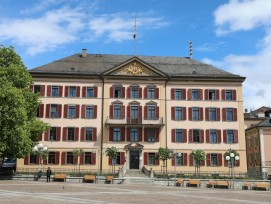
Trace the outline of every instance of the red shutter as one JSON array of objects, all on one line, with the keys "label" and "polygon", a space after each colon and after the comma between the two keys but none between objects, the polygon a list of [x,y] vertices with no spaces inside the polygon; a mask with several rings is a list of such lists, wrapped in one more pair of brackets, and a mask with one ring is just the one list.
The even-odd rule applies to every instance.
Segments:
[{"label": "red shutter", "polygon": [[112,165],[112,157],[109,157],[109,165]]},{"label": "red shutter", "polygon": [[26,156],[24,158],[24,165],[28,165],[29,163],[29,158],[30,157]]},{"label": "red shutter", "polygon": [[96,164],[96,153],[91,153],[91,164],[94,165]]},{"label": "red shutter", "polygon": [[158,99],[159,99],[159,88],[155,88],[155,98]]},{"label": "red shutter", "polygon": [[127,87],[127,98],[131,98],[131,87]]},{"label": "red shutter", "polygon": [[187,131],[188,130],[184,129],[183,130],[184,141],[182,142],[187,143]]},{"label": "red shutter", "polygon": [[80,141],[84,141],[85,139],[85,128],[83,127],[81,127],[81,134]]},{"label": "red shutter", "polygon": [[142,128],[140,128],[138,129],[139,133],[139,142],[143,141],[142,140]]},{"label": "red shutter", "polygon": [[68,105],[66,103],[64,106],[64,118],[67,118],[68,114]]},{"label": "red shutter", "polygon": [[45,96],[45,85],[41,85],[41,96]]},{"label": "red shutter", "polygon": [[218,142],[219,143],[221,143],[221,130],[217,130]]},{"label": "red shutter", "polygon": [[224,100],[225,100],[225,89],[223,89],[221,95],[221,99]]},{"label": "red shutter", "polygon": [[188,100],[192,100],[192,89],[188,89]]},{"label": "red shutter", "polygon": [[78,157],[77,156],[73,156],[73,164],[78,164]]},{"label": "red shutter", "polygon": [[224,157],[224,166],[227,167],[228,167],[228,159],[227,161]]},{"label": "red shutter", "polygon": [[59,97],[62,97],[63,93],[63,86],[59,86]]},{"label": "red shutter", "polygon": [[139,106],[139,118],[141,124],[142,121],[142,106]]},{"label": "red shutter", "polygon": [[205,166],[205,160],[202,160],[201,162],[201,166]]},{"label": "red shutter", "polygon": [[86,96],[86,86],[82,87],[82,97],[85,98]]},{"label": "red shutter", "polygon": [[67,139],[67,127],[65,127],[63,128],[62,141],[66,141]]},{"label": "red shutter", "polygon": [[237,97],[236,90],[233,90],[233,100],[236,101],[237,99]]},{"label": "red shutter", "polygon": [[205,108],[205,121],[209,121],[209,108]]},{"label": "red shutter", "polygon": [[80,156],[80,165],[83,165],[84,163],[84,154],[83,152]]},{"label": "red shutter", "polygon": [[222,154],[220,154],[222,153],[218,154],[218,166],[222,166]]},{"label": "red shutter", "polygon": [[97,141],[97,128],[93,128],[93,141]]},{"label": "red shutter", "polygon": [[156,106],[156,119],[159,119],[159,106]]},{"label": "red shutter", "polygon": [[46,104],[46,118],[50,118],[50,104]]},{"label": "red shutter", "polygon": [[81,107],[81,118],[85,118],[85,111],[86,107],[87,106],[83,105]]},{"label": "red shutter", "polygon": [[61,165],[65,165],[66,163],[66,152],[62,152],[61,155]]},{"label": "red shutter", "polygon": [[144,90],[144,99],[147,99],[148,98],[147,91],[147,87],[145,87]]},{"label": "red shutter", "polygon": [[120,154],[120,165],[124,165],[125,161],[125,154],[126,153],[122,152]]},{"label": "red shutter", "polygon": [[187,166],[187,153],[183,153],[184,166]]},{"label": "red shutter", "polygon": [[76,96],[79,97],[80,97],[80,87],[78,85],[76,88]]},{"label": "red shutter", "polygon": [[183,113],[183,120],[186,120],[187,116],[186,109],[186,107],[182,107]]},{"label": "red shutter", "polygon": [[203,119],[203,108],[199,108],[200,116],[200,121],[204,120]]},{"label": "red shutter", "polygon": [[144,106],[144,119],[147,119],[148,117],[147,113],[148,111],[148,107],[146,106]]},{"label": "red shutter", "polygon": [[207,89],[205,89],[205,100],[209,100],[209,90]]},{"label": "red shutter", "polygon": [[211,156],[209,152],[206,156],[207,160],[207,166],[210,166],[211,162],[211,160],[210,162]]},{"label": "red shutter", "polygon": [[56,165],[59,165],[60,156],[60,152],[58,150],[56,153],[55,151],[56,161]]},{"label": "red shutter", "polygon": [[46,159],[43,159],[43,165],[47,165],[47,156]]},{"label": "red shutter", "polygon": [[110,98],[113,98],[113,89],[114,89],[111,85],[110,90]]},{"label": "red shutter", "polygon": [[127,122],[130,123],[131,123],[130,112],[130,106],[128,104],[127,109]]},{"label": "red shutter", "polygon": [[217,88],[215,91],[216,96],[216,100],[219,100],[220,99],[219,90]]},{"label": "red shutter", "polygon": [[48,85],[47,88],[47,97],[50,97],[51,95],[51,90],[52,86],[50,85]]},{"label": "red shutter", "polygon": [[97,86],[94,86],[94,98],[97,98],[98,93],[98,89]]},{"label": "red shutter", "polygon": [[122,93],[121,94],[122,98],[125,98],[125,87],[122,87]]},{"label": "red shutter", "polygon": [[171,119],[174,120],[175,120],[175,107],[171,107]]},{"label": "red shutter", "polygon": [[175,143],[175,129],[172,129],[171,132],[172,139],[172,143]]},{"label": "red shutter", "polygon": [[40,108],[40,113],[39,117],[42,118],[44,117],[44,104],[40,104],[39,110]]},{"label": "red shutter", "polygon": [[65,97],[68,97],[69,95],[69,86],[65,86]]},{"label": "red shutter", "polygon": [[36,159],[35,164],[40,164],[40,158],[37,154],[36,156]]},{"label": "red shutter", "polygon": [[191,129],[189,129],[189,142],[192,143],[193,141],[193,130]]},{"label": "red shutter", "polygon": [[159,138],[160,130],[159,128],[156,128],[156,142],[159,142]]},{"label": "red shutter", "polygon": [[139,99],[143,98],[142,97],[142,88],[140,86],[139,91]]},{"label": "red shutter", "polygon": [[93,118],[96,119],[97,117],[97,105],[94,105],[93,107],[94,111],[93,114]]},{"label": "red shutter", "polygon": [[44,137],[44,141],[48,141],[49,139],[49,135],[50,129],[49,129],[45,131]]},{"label": "red shutter", "polygon": [[114,117],[113,112],[113,105],[110,105],[109,112],[110,119],[112,119]]},{"label": "red shutter", "polygon": [[223,130],[223,143],[227,143],[227,130]]},{"label": "red shutter", "polygon": [[172,166],[175,166],[175,154],[172,158]]},{"label": "red shutter", "polygon": [[182,99],[185,100],[186,100],[186,89],[182,89]]},{"label": "red shutter", "polygon": [[[125,118],[125,106],[121,106],[121,117],[124,118]],[[128,113],[127,112],[127,114],[128,114]]]},{"label": "red shutter", "polygon": [[62,128],[58,127],[56,129],[56,140],[59,141],[60,141],[60,133],[61,129]]},{"label": "red shutter", "polygon": [[113,127],[110,127],[109,132],[109,141],[113,141]]},{"label": "red shutter", "polygon": [[76,105],[76,118],[79,118],[80,106],[81,105]]},{"label": "red shutter", "polygon": [[237,108],[233,108],[233,121],[237,121]]},{"label": "red shutter", "polygon": [[58,114],[58,118],[61,118],[62,116],[62,105],[60,103],[57,107]]},{"label": "red shutter", "polygon": [[204,143],[204,130],[202,128],[200,131],[200,143]]},{"label": "red shutter", "polygon": [[192,108],[190,106],[188,109],[188,117],[191,122],[192,120]]},{"label": "red shutter", "polygon": [[144,152],[144,165],[148,165],[148,153],[146,152]]},{"label": "red shutter", "polygon": [[206,143],[210,143],[210,130],[208,129],[206,129]]},{"label": "red shutter", "polygon": [[130,142],[131,138],[130,139],[130,134],[131,128],[127,128],[127,141]]},{"label": "red shutter", "polygon": [[41,141],[42,141],[42,133],[39,133],[38,136],[38,140]]},{"label": "red shutter", "polygon": [[235,166],[238,167],[240,166],[240,160],[237,160]]},{"label": "red shutter", "polygon": [[157,158],[156,161],[156,165],[159,165],[160,163],[160,161],[157,156],[158,153],[156,153],[155,156]]},{"label": "red shutter", "polygon": [[226,121],[226,108],[222,108],[222,121]]},{"label": "red shutter", "polygon": [[193,156],[191,152],[189,155],[189,166],[193,166]]},{"label": "red shutter", "polygon": [[238,143],[238,130],[234,130],[234,143]]},{"label": "red shutter", "polygon": [[203,100],[203,90],[201,89],[199,89],[199,99],[202,100]]},{"label": "red shutter", "polygon": [[144,130],[144,142],[148,142],[148,129],[146,127]]},{"label": "red shutter", "polygon": [[175,100],[175,89],[173,87],[171,90],[171,99],[174,100]]},{"label": "red shutter", "polygon": [[216,108],[216,113],[217,119],[216,117],[217,120],[215,121],[220,121],[220,108]]},{"label": "red shutter", "polygon": [[79,141],[79,128],[77,128],[79,127],[75,128],[75,141]]},{"label": "red shutter", "polygon": [[125,128],[121,128],[121,141],[125,141]]}]

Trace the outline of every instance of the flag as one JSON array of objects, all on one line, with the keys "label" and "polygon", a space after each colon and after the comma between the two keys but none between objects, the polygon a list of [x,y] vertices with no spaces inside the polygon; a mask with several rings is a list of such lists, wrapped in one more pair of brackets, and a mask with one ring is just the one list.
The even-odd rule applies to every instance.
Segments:
[{"label": "flag", "polygon": [[136,39],[136,18],[135,16],[134,25],[134,33],[133,38]]}]

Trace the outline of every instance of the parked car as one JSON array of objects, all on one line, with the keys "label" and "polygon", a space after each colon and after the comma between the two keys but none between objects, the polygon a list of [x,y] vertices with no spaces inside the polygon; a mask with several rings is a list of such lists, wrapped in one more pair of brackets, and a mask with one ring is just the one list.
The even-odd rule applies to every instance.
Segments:
[{"label": "parked car", "polygon": [[11,159],[5,158],[3,164],[2,162],[1,170],[4,171],[9,171],[11,170],[16,171],[16,159]]}]

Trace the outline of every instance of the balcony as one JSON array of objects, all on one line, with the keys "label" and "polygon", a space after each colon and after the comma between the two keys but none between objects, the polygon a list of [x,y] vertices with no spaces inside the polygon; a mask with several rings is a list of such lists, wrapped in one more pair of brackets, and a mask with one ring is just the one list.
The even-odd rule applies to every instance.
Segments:
[{"label": "balcony", "polygon": [[155,118],[132,118],[128,117],[118,118],[107,117],[106,122],[105,122],[107,126],[121,125],[125,125],[129,126],[129,125],[133,126],[138,125],[140,126],[151,125],[161,126],[164,125],[163,122],[163,117]]}]

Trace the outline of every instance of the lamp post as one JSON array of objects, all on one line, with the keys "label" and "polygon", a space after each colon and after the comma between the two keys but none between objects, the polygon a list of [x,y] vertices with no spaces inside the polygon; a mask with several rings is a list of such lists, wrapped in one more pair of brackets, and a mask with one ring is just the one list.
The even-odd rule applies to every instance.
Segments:
[{"label": "lamp post", "polygon": [[97,181],[99,184],[99,178],[101,171],[100,164],[101,166],[100,162],[101,164],[101,158],[104,153],[104,150],[103,152],[99,146],[97,149],[97,155],[99,155],[95,157],[97,158],[98,156],[98,170]]},{"label": "lamp post", "polygon": [[234,168],[236,161],[237,161],[241,158],[237,155],[236,155],[232,152],[228,155],[230,156],[226,156],[226,159],[229,163],[230,161],[230,166],[232,173],[232,187],[234,190]]},{"label": "lamp post", "polygon": [[48,148],[49,147],[42,145],[44,144],[38,143],[40,144],[35,145],[33,149],[34,152],[37,156],[38,154],[39,161],[39,165],[38,172],[41,171],[42,167],[42,165],[43,157],[47,154]]},{"label": "lamp post", "polygon": [[177,180],[176,175],[176,171],[177,157],[182,157],[182,153],[177,153],[175,149],[173,153],[174,155],[175,163],[174,167],[175,179],[175,185],[176,187]]}]

